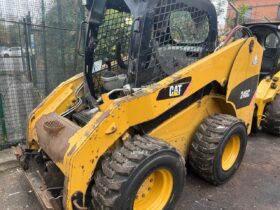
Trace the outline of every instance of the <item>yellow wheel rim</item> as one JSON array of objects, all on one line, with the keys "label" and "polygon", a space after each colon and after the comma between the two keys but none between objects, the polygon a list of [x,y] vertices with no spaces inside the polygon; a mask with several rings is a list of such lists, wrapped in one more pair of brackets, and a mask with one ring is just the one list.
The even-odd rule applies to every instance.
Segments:
[{"label": "yellow wheel rim", "polygon": [[161,210],[165,207],[169,200],[173,190],[173,177],[171,173],[171,172],[166,169],[160,169],[155,171],[147,178],[146,178],[138,190],[134,203],[134,210]]},{"label": "yellow wheel rim", "polygon": [[241,141],[239,136],[235,135],[236,136],[232,136],[227,143],[224,149],[222,157],[222,169],[225,171],[229,170],[235,163],[238,157],[240,150],[240,143]]}]

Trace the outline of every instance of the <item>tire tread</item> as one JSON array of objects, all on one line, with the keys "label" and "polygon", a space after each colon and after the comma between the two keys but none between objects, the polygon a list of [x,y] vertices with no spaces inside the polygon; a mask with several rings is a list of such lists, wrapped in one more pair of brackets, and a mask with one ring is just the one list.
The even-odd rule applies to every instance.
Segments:
[{"label": "tire tread", "polygon": [[113,209],[116,201],[121,195],[121,189],[128,180],[132,171],[138,167],[141,162],[154,153],[161,150],[167,149],[176,150],[170,146],[166,143],[148,136],[141,136],[137,135],[132,138],[128,139],[124,141],[122,146],[117,147],[113,152],[106,155],[101,165],[101,168],[97,170],[94,176],[95,185],[94,183],[91,193],[92,197],[92,204],[94,207],[94,209],[101,210],[109,210]]},{"label": "tire tread", "polygon": [[224,114],[219,114],[210,117],[205,120],[200,126],[197,132],[194,137],[193,141],[190,148],[189,161],[191,167],[197,175],[198,175],[202,178],[208,182],[213,183],[211,184],[217,185],[218,183],[215,178],[213,166],[216,153],[218,148],[220,144],[223,139],[225,133],[234,125],[241,122],[238,119],[230,115]]},{"label": "tire tread", "polygon": [[276,136],[280,136],[280,94],[276,96],[275,100],[266,106],[264,114],[264,119],[262,123],[262,126],[265,131]]}]

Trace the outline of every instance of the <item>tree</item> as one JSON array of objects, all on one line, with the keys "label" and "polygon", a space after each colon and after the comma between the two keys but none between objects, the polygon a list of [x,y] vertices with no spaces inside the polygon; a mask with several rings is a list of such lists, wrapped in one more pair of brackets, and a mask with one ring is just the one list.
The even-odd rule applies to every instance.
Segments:
[{"label": "tree", "polygon": [[[59,4],[54,4],[47,8],[45,17],[46,33],[47,60],[48,64],[48,70],[50,74],[48,77],[50,82],[50,89],[54,88],[60,82],[71,76],[75,73],[74,65],[75,55],[75,43],[77,31],[76,32],[77,27],[79,6],[73,8],[73,4],[77,4],[77,0],[61,0],[59,1],[55,1]],[[63,46],[61,43],[63,40]],[[59,10],[61,12],[59,15]]]}]

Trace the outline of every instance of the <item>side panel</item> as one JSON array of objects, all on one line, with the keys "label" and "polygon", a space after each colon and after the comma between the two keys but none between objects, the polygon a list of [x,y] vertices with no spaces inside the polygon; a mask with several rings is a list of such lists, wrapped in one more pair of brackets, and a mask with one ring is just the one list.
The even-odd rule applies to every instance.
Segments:
[{"label": "side panel", "polygon": [[190,144],[196,131],[203,120],[212,115],[218,113],[235,114],[231,112],[234,108],[230,107],[225,104],[225,98],[217,98],[211,95],[210,96],[206,96],[201,100],[200,100],[166,121],[156,128],[149,133],[149,135],[162,139],[169,143],[176,148],[184,157],[188,157],[187,156],[189,149]]},{"label": "side panel", "polygon": [[227,89],[227,102],[232,104],[235,107],[237,116],[238,118],[243,120],[247,126],[248,130],[247,131],[249,134],[251,131],[252,121],[254,112],[255,98],[259,77],[261,67],[261,63],[263,52],[262,48],[254,38],[249,38],[244,44],[240,50],[236,58],[232,68],[231,73],[229,77]]}]

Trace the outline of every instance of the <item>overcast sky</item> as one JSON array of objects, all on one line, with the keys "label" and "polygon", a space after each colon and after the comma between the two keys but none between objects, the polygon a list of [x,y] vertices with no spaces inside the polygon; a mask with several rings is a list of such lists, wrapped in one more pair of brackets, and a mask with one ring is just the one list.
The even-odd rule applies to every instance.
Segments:
[{"label": "overcast sky", "polygon": [[[0,18],[3,18],[7,20],[16,21],[21,21],[23,17],[27,15],[28,11],[32,12],[31,13],[33,23],[34,22],[39,22],[41,19],[41,0],[0,0]],[[218,10],[220,11],[222,7],[224,12],[221,13],[219,17],[219,28],[223,28],[225,24],[226,16],[226,15],[228,4],[227,0],[211,0]],[[54,0],[45,0],[46,10],[52,6],[56,1]]]},{"label": "overcast sky", "polygon": [[[37,20],[41,20],[42,12],[42,0],[0,0],[0,18],[4,18],[5,20],[12,21],[22,21],[22,18],[27,15],[29,11],[31,12],[32,20],[35,21]],[[46,9],[47,11],[56,1],[54,0],[44,0]]]},{"label": "overcast sky", "polygon": [[212,2],[215,6],[217,10],[221,11],[222,8],[223,12],[219,15],[218,20],[219,24],[219,28],[224,28],[226,21],[227,11],[228,5],[228,1],[226,0],[211,0]]}]

